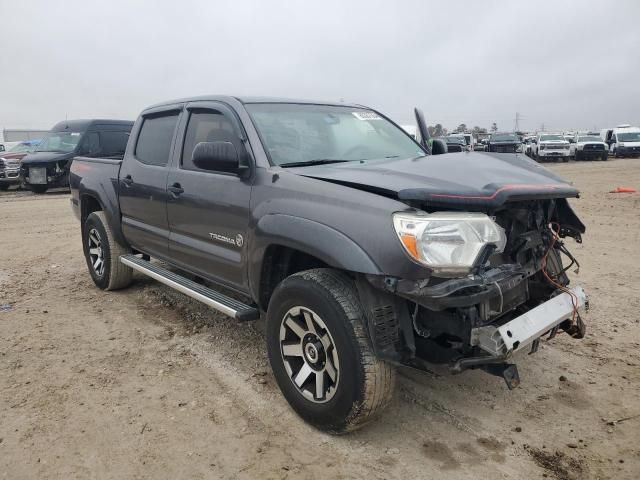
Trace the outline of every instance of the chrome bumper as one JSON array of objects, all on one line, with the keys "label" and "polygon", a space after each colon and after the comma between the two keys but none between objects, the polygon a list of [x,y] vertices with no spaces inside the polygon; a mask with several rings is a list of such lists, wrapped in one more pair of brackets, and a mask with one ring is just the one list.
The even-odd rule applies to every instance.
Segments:
[{"label": "chrome bumper", "polygon": [[[506,356],[518,351],[531,344],[542,335],[573,316],[573,306],[571,296],[566,292],[556,296],[531,310],[499,327],[491,326],[479,327],[471,330],[471,344],[478,347],[494,356]],[[578,311],[584,310],[587,300],[586,295],[582,287],[578,286],[570,290],[578,298]]]}]

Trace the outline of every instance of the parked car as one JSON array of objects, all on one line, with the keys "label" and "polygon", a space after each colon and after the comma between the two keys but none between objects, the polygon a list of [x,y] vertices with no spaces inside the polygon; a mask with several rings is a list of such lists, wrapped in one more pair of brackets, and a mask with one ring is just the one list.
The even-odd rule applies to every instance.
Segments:
[{"label": "parked car", "polygon": [[601,138],[608,146],[609,154],[616,157],[633,156],[640,156],[640,128],[630,126],[632,125],[624,124],[612,129],[604,129],[601,133]]},{"label": "parked car", "polygon": [[532,157],[538,161],[551,159],[560,160],[564,162],[568,162],[570,157],[570,143],[566,140],[562,134],[540,133],[534,141],[532,148]]},{"label": "parked car", "polygon": [[[430,155],[447,149],[435,138],[431,146],[422,112],[416,112],[421,144],[378,111],[357,105],[214,96],[166,102],[144,110],[134,125],[123,160],[76,157],[71,165],[71,202],[78,220],[88,271],[98,288],[112,290],[128,287],[135,269],[242,322],[265,316],[267,351],[276,382],[293,409],[312,425],[331,432],[345,432],[361,426],[381,412],[391,397],[397,364],[426,370],[436,363],[450,374],[477,368],[502,376],[511,389],[520,383],[516,367],[511,362],[515,352],[536,352],[541,336],[561,330],[581,339],[586,329],[579,313],[587,300],[580,286],[570,288],[562,254],[573,262],[565,236],[580,241],[585,229],[566,199],[578,197],[578,189],[542,167],[532,168],[529,158],[481,152]],[[190,280],[193,275],[208,281],[206,285]]]},{"label": "parked car", "polygon": [[488,151],[500,153],[518,153],[522,152],[522,143],[519,137],[514,133],[509,132],[507,133],[500,133],[496,132],[491,135],[488,144]]},{"label": "parked car", "polygon": [[523,153],[524,153],[528,156],[532,156],[532,152],[531,152],[534,141],[537,138],[534,136],[525,136],[523,139],[522,147]]},{"label": "parked car", "polygon": [[465,147],[466,151],[472,151],[474,147],[475,141],[473,135],[470,133],[453,133],[455,134],[451,134],[447,137],[451,137],[453,138],[457,137],[459,138],[463,138],[465,142]]},{"label": "parked car", "polygon": [[122,120],[70,120],[57,123],[37,146],[34,152],[24,157],[21,163],[21,176],[24,185],[36,193],[44,193],[48,188],[63,187],[68,187],[69,167],[74,156],[81,155],[92,157],[122,157],[133,122]]},{"label": "parked car", "polygon": [[570,145],[570,155],[576,160],[590,160],[597,159],[606,161],[608,157],[608,145],[602,141],[598,133],[588,132],[579,132],[575,134]]},{"label": "parked car", "polygon": [[458,152],[462,152],[467,151],[467,145],[464,138],[460,136],[448,136],[444,138],[449,153]]},{"label": "parked car", "polygon": [[34,150],[38,144],[40,140],[28,140],[30,141],[17,142],[9,149],[0,154],[0,190],[6,190],[12,185],[18,185],[21,183],[20,176],[20,162],[26,155]]}]

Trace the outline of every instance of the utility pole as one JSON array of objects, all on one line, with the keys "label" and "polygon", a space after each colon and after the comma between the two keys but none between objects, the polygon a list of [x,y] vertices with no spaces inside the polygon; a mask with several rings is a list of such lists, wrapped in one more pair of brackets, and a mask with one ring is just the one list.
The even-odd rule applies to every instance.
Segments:
[{"label": "utility pole", "polygon": [[515,117],[515,124],[514,131],[516,132],[520,131],[520,128],[519,123],[522,117],[521,116],[519,112],[516,112]]}]

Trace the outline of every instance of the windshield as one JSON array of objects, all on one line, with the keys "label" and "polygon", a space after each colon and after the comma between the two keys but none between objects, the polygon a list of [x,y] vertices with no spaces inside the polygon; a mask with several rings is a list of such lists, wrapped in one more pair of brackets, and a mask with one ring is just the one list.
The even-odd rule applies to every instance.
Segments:
[{"label": "windshield", "polygon": [[50,132],[41,142],[36,148],[35,151],[48,151],[53,152],[68,153],[73,151],[81,138],[82,134],[81,132]]},{"label": "windshield", "polygon": [[561,135],[543,135],[540,137],[540,141],[556,141],[560,140],[561,141],[565,141],[565,138]]},{"label": "windshield", "polygon": [[578,142],[596,141],[600,141],[600,138],[597,136],[589,135],[591,136],[579,136],[578,138]]},{"label": "windshield", "polygon": [[618,141],[623,142],[640,142],[640,132],[627,132],[623,133],[617,133]]},{"label": "windshield", "polygon": [[316,105],[286,104],[247,104],[246,107],[259,133],[274,165],[325,160],[355,161],[387,158],[424,156],[425,152],[405,132],[370,110],[349,107]]},{"label": "windshield", "polygon": [[509,133],[506,133],[502,134],[495,134],[491,136],[491,141],[496,142],[519,142],[519,141],[518,137],[514,134]]},{"label": "windshield", "polygon": [[37,142],[33,141],[29,142],[23,142],[16,145],[8,151],[11,153],[28,152],[33,152],[37,145]]},{"label": "windshield", "polygon": [[446,137],[446,143],[457,144],[461,144],[465,145],[466,143],[464,138],[462,137]]}]

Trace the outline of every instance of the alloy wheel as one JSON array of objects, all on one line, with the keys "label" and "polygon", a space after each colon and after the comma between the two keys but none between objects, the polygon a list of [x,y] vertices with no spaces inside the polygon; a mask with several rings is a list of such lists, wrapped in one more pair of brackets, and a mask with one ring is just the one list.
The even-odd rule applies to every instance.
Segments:
[{"label": "alloy wheel", "polygon": [[316,313],[305,307],[297,306],[290,309],[283,317],[280,328],[280,350],[286,371],[293,384],[306,399],[316,403],[325,403],[333,397],[337,389],[340,374],[338,354],[334,341],[326,325]]},{"label": "alloy wheel", "polygon": [[88,249],[90,262],[95,273],[101,277],[104,273],[105,264],[104,257],[104,252],[99,232],[93,227],[88,234]]}]

